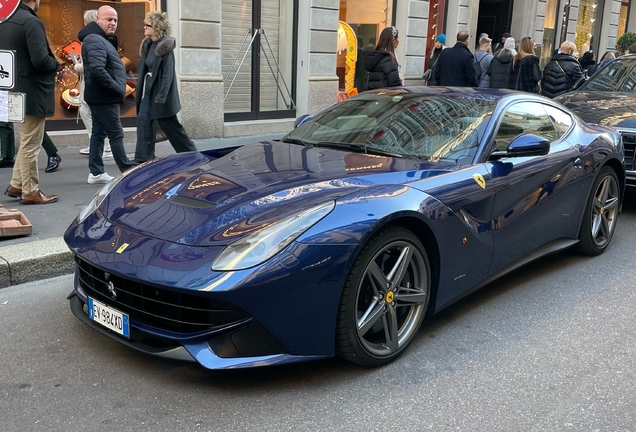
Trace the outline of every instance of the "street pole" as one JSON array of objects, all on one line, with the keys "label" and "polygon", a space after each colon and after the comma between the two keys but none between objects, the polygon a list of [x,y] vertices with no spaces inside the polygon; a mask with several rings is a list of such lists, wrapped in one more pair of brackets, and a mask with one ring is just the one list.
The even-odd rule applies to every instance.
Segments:
[{"label": "street pole", "polygon": [[560,41],[559,46],[564,42],[566,42],[569,17],[570,9],[570,0],[567,0],[567,2],[564,6],[561,29]]}]

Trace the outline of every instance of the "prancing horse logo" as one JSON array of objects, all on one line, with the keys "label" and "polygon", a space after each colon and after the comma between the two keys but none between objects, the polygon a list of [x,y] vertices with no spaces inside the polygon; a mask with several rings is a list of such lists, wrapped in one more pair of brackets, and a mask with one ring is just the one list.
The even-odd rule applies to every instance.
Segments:
[{"label": "prancing horse logo", "polygon": [[115,289],[114,284],[110,281],[109,281],[107,286],[108,290],[111,294],[114,300],[117,296],[117,293]]}]

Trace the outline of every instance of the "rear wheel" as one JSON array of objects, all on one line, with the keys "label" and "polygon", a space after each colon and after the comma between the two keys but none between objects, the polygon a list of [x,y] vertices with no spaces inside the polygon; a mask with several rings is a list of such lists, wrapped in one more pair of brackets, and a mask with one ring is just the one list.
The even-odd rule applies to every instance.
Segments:
[{"label": "rear wheel", "polygon": [[339,307],[336,332],[337,354],[346,359],[365,366],[378,366],[390,362],[402,353],[413,339],[421,325],[425,315],[430,295],[430,274],[429,263],[424,247],[413,233],[400,227],[391,227],[381,231],[366,244],[356,260],[346,281]]},{"label": "rear wheel", "polygon": [[614,233],[619,212],[620,206],[620,189],[618,179],[614,171],[611,167],[606,166],[602,168],[592,187],[592,191],[588,200],[582,222],[579,235],[579,243],[577,246],[578,251],[584,254],[593,256],[601,254],[607,247]]}]

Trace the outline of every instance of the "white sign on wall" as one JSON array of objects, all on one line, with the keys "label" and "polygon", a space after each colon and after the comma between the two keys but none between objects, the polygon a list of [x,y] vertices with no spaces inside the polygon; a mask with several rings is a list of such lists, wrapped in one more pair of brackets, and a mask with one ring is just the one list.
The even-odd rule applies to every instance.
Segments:
[{"label": "white sign on wall", "polygon": [[15,52],[7,50],[0,50],[0,89],[10,90],[14,87],[15,83]]},{"label": "white sign on wall", "polygon": [[9,92],[5,90],[0,90],[0,121],[4,122],[23,123],[25,115],[25,101],[26,95],[23,93],[13,92]]}]

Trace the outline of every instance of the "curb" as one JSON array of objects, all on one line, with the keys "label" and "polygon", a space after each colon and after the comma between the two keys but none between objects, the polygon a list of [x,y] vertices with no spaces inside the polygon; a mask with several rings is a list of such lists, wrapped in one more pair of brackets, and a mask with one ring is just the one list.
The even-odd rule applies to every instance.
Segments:
[{"label": "curb", "polygon": [[6,287],[73,273],[75,266],[72,252],[68,248],[62,237],[56,237],[8,246],[0,247],[0,288]]}]

